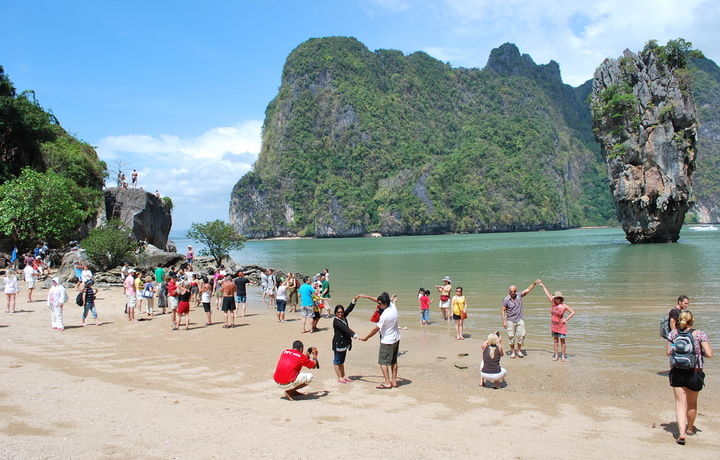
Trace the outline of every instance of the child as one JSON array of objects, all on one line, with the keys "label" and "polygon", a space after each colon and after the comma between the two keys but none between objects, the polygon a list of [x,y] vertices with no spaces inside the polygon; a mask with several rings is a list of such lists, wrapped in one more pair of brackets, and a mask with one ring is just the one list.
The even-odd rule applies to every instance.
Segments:
[{"label": "child", "polygon": [[423,289],[419,300],[420,302],[421,321],[421,325],[429,325],[429,306],[431,301],[430,296],[430,291]]}]

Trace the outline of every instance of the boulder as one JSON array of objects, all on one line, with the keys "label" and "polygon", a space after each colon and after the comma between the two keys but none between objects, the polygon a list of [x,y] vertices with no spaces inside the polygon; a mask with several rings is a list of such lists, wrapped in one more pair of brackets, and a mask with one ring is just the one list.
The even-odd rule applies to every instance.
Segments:
[{"label": "boulder", "polygon": [[166,267],[170,267],[186,260],[185,256],[176,252],[172,252],[164,251],[151,244],[148,244],[142,253],[137,256],[137,266],[142,268],[153,269],[159,266]]},{"label": "boulder", "polygon": [[117,218],[124,222],[131,230],[132,237],[139,241],[147,239],[148,243],[160,248],[167,249],[168,236],[172,226],[172,217],[170,211],[165,205],[164,201],[156,196],[141,189],[126,189],[111,187],[104,190],[106,219]]}]

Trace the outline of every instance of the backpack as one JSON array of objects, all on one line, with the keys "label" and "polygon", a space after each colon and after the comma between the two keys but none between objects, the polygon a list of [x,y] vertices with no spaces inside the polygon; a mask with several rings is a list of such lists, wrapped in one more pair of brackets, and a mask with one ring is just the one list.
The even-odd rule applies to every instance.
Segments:
[{"label": "backpack", "polygon": [[660,325],[660,336],[664,339],[668,339],[669,334],[671,329],[670,330],[669,319],[670,319],[668,314],[661,322]]},{"label": "backpack", "polygon": [[684,331],[678,331],[671,345],[670,363],[673,368],[682,369],[694,369],[697,364],[697,356],[694,349],[695,340],[692,334],[693,329],[687,329]]},{"label": "backpack", "polygon": [[84,305],[83,292],[84,291],[80,291],[76,297],[76,303],[78,306],[82,306]]}]

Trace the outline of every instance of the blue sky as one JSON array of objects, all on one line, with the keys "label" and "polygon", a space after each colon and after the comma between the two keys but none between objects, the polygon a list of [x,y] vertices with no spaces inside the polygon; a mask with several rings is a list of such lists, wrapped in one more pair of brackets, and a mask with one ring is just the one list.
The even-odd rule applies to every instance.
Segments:
[{"label": "blue sky", "polygon": [[4,3],[0,20],[0,63],[19,91],[34,90],[41,105],[54,113],[66,130],[95,146],[112,171],[121,164],[127,172],[138,169],[142,188],[170,196],[175,203],[173,230],[188,228],[191,223],[227,218],[231,188],[243,174],[249,171],[260,150],[260,130],[266,106],[277,93],[284,61],[293,49],[309,38],[328,36],[354,36],[370,49],[398,49],[407,54],[420,50],[454,66],[483,68],[492,49],[511,41],[540,64],[558,61],[564,81],[575,86],[591,78],[595,67],[606,57],[619,57],[625,48],[638,52],[650,38],[662,43],[682,36],[716,62],[720,62],[720,2],[713,0],[655,0],[358,0],[272,1],[208,0],[204,2],[178,0],[74,1],[25,0]]}]

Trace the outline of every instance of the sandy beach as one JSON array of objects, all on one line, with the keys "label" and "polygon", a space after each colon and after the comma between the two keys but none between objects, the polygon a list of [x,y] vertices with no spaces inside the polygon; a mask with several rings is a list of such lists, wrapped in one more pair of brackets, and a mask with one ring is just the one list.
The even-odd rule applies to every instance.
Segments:
[{"label": "sandy beach", "polygon": [[[716,459],[720,444],[718,371],[713,360],[708,361],[706,387],[701,393],[697,426],[701,432],[681,447],[673,442],[676,431],[672,392],[661,368],[655,375],[608,361],[605,366],[573,356],[567,363],[551,362],[550,349],[529,342],[525,359],[503,359],[502,365],[508,369],[507,385],[499,390],[478,387],[481,336],[454,341],[454,330],[445,323],[421,328],[414,317],[404,319],[399,367],[400,387],[389,391],[374,388],[382,379],[377,361],[378,339],[355,343],[345,365],[353,383],[337,383],[332,364],[330,320],[321,320],[318,334],[300,334],[299,313],[288,313],[288,323],[277,323],[274,310],[259,301],[259,288],[251,288],[247,318],[237,318],[238,327],[223,330],[221,313],[213,309],[215,324],[206,328],[203,308],[191,310],[191,331],[171,331],[169,316],[137,316],[143,320],[130,324],[123,313],[124,298],[120,287],[99,287],[97,307],[103,325],[80,327],[81,308],[74,305],[75,288],[68,288],[71,299],[65,310],[65,332],[51,330],[45,290],[36,289],[35,303],[26,303],[24,286],[18,297],[18,313],[0,316],[0,365],[4,374],[0,382],[0,458],[87,459],[110,458],[171,459],[226,458],[340,458],[357,457],[377,459],[483,458],[506,459],[601,458],[645,459],[684,454],[696,459]],[[297,339],[320,349],[321,369],[310,371],[316,376],[303,399],[289,402],[270,380],[280,353]],[[349,316],[350,328],[363,335],[373,327],[362,309]]]}]

